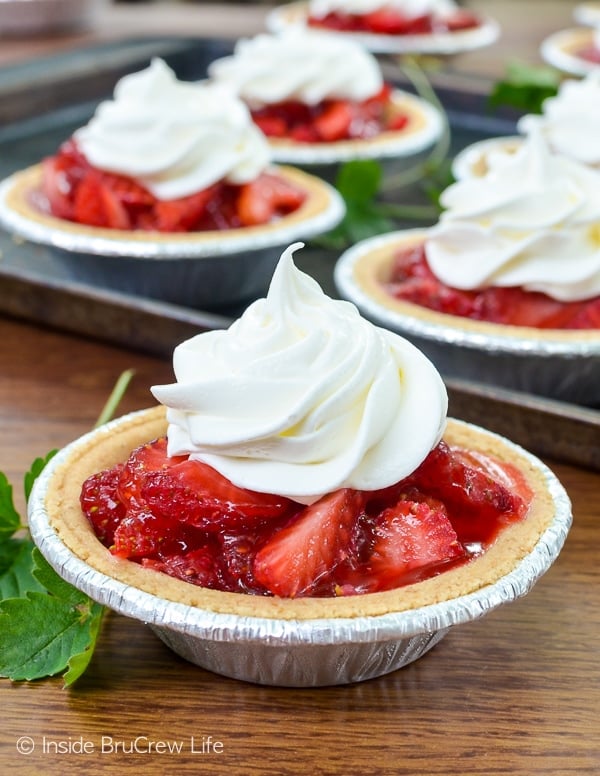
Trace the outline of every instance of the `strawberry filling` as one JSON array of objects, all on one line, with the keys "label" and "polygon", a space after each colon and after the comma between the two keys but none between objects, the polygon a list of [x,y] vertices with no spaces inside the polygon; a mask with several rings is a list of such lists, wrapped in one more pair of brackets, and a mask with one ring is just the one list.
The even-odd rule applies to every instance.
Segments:
[{"label": "strawberry filling", "polygon": [[517,468],[487,456],[449,447],[442,441],[411,476],[388,488],[372,492],[344,489],[336,490],[307,507],[278,495],[258,493],[238,487],[207,465],[184,457],[167,457],[165,437],[137,448],[125,463],[93,475],[84,482],[81,493],[81,507],[99,540],[115,555],[197,585],[224,591],[285,597],[353,595],[388,590],[434,576],[485,551],[505,526],[524,518],[533,495]]},{"label": "strawberry filling", "polygon": [[586,61],[596,64],[600,64],[600,48],[592,44],[584,48],[577,52],[578,56]]},{"label": "strawberry filling", "polygon": [[332,142],[351,139],[368,139],[376,136],[385,131],[398,131],[403,129],[409,124],[409,117],[405,114],[394,111],[391,101],[392,87],[386,83],[377,94],[365,101],[333,100],[326,100],[313,106],[297,101],[287,101],[270,104],[252,112],[252,118],[266,136],[276,138],[286,138],[305,143]]},{"label": "strawberry filling", "polygon": [[384,286],[386,291],[396,299],[413,303],[441,313],[507,325],[525,326],[546,329],[600,329],[600,297],[574,302],[560,302],[542,293],[526,291],[517,287],[491,287],[478,290],[459,290],[446,285],[435,276],[428,265],[424,244],[399,251],[395,256],[390,275]]},{"label": "strawberry filling", "polygon": [[452,14],[442,17],[431,14],[424,14],[414,17],[407,17],[399,11],[384,7],[369,13],[360,15],[333,12],[321,18],[309,16],[308,21],[309,26],[326,28],[344,32],[351,32],[388,35],[419,35],[451,33],[478,27],[481,23],[477,15],[465,9],[458,9]]},{"label": "strawberry filling", "polygon": [[264,173],[248,184],[235,185],[220,181],[205,189],[191,195],[171,200],[159,200],[147,189],[135,180],[126,176],[100,170],[92,166],[81,152],[73,140],[67,140],[55,155],[47,158],[42,162],[42,194],[45,201],[37,203],[56,217],[91,226],[125,230],[153,230],[163,232],[182,232],[229,229],[263,224],[290,213],[302,205],[306,196],[305,192],[275,174]]}]

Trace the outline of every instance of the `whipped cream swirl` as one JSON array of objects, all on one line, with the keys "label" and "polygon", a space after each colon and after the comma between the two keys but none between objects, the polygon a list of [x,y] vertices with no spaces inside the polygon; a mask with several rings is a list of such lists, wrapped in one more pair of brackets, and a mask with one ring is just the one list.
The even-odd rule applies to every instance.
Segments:
[{"label": "whipped cream swirl", "polygon": [[563,81],[556,96],[545,100],[542,107],[542,115],[527,115],[521,118],[517,126],[520,132],[526,133],[536,126],[542,131],[552,149],[586,164],[593,165],[600,165],[600,70],[595,69],[582,80],[570,79]]},{"label": "whipped cream swirl", "polygon": [[288,100],[296,100],[309,105],[315,105],[327,99],[365,100],[377,94],[382,88],[383,80],[379,66],[374,56],[357,43],[342,36],[307,30],[302,27],[290,27],[275,35],[261,34],[252,39],[242,39],[236,44],[233,55],[215,61],[209,66],[208,73],[215,83],[229,85],[247,103],[254,109],[270,104]]},{"label": "whipped cream swirl", "polygon": [[430,230],[426,243],[427,258],[433,272],[443,282],[458,289],[477,289],[492,286],[518,286],[530,291],[540,291],[559,301],[576,301],[600,295],[600,173],[573,160],[550,151],[540,132],[534,131],[525,141],[518,152],[492,167],[484,177],[462,180],[448,187],[441,196],[441,203],[446,209],[437,225]]},{"label": "whipped cream swirl", "polygon": [[157,58],[143,71],[125,76],[116,84],[113,100],[101,103],[89,123],[75,132],[74,136],[81,150],[91,164],[101,169],[135,178],[159,199],[166,200],[190,195],[224,179],[233,184],[241,184],[253,180],[263,171],[270,161],[270,150],[265,138],[255,126],[244,103],[228,90],[212,85],[179,81],[163,60]]},{"label": "whipped cream swirl", "polygon": [[322,18],[331,13],[337,13],[357,15],[363,15],[384,8],[389,8],[402,14],[407,18],[415,18],[422,15],[431,14],[443,16],[456,11],[458,5],[452,0],[310,0],[310,15],[316,18]]},{"label": "whipped cream swirl", "polygon": [[240,487],[291,497],[301,503],[312,503],[324,494],[343,487],[371,490],[391,485],[413,472],[438,442],[445,426],[447,395],[441,378],[431,362],[408,341],[363,319],[351,303],[328,298],[313,279],[296,268],[291,255],[300,243],[285,250],[275,271],[267,297],[254,302],[228,330],[205,332],[179,345],[174,351],[175,384],[152,387],[153,395],[167,407],[169,455],[187,454],[212,466]]}]

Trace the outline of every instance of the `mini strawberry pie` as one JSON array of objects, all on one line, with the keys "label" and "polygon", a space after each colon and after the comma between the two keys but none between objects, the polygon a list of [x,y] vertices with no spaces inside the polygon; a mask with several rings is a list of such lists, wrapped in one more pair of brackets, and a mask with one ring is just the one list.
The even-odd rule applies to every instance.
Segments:
[{"label": "mini strawberry pie", "polygon": [[274,158],[279,161],[303,163],[409,155],[433,143],[441,131],[442,123],[438,114],[429,104],[384,82],[376,58],[355,41],[322,32],[312,32],[301,27],[291,27],[273,35],[262,34],[252,39],[238,41],[232,56],[213,61],[208,71],[213,82],[230,87],[249,107],[253,120],[268,137]]},{"label": "mini strawberry pie", "polygon": [[578,27],[558,31],[547,37],[540,46],[540,52],[543,59],[549,64],[567,73],[579,76],[584,76],[596,70],[600,62],[600,31],[594,27]]},{"label": "mini strawberry pie", "polygon": [[[437,370],[417,349],[395,334],[372,326],[349,304],[327,298],[312,279],[294,268],[291,249],[282,256],[266,298],[255,302],[228,330],[204,333],[179,345],[173,357],[177,383],[153,387],[153,394],[165,405],[127,420],[112,442],[105,434],[80,456],[69,477],[80,482],[76,508],[89,529],[78,533],[104,568],[127,568],[134,577],[161,585],[161,591],[201,588],[201,594],[236,593],[255,601],[267,598],[338,601],[387,592],[393,599],[375,598],[376,609],[409,605],[423,582],[443,597],[445,586],[476,576],[466,586],[482,584],[474,570],[480,562],[490,573],[489,560],[509,537],[540,531],[544,497],[530,467],[455,422],[446,427],[446,392]],[[496,559],[493,574],[507,566]],[[250,604],[259,614],[263,604]]]},{"label": "mini strawberry pie", "polygon": [[441,204],[446,208],[438,224],[416,240],[403,240],[404,246],[396,251],[385,272],[384,290],[391,298],[424,307],[440,313],[503,325],[544,329],[600,330],[600,242],[597,235],[600,224],[600,173],[560,154],[550,152],[539,127],[534,127],[517,154],[507,155],[482,177],[459,181],[442,193]]},{"label": "mini strawberry pie", "polygon": [[90,226],[124,230],[155,230],[163,232],[182,232],[229,229],[264,224],[299,208],[307,193],[280,173],[266,171],[271,156],[263,137],[247,119],[244,105],[216,88],[179,81],[163,61],[156,58],[147,70],[123,78],[115,87],[114,100],[101,104],[92,120],[61,146],[57,154],[43,161],[41,189],[52,215]]},{"label": "mini strawberry pie", "polygon": [[278,30],[289,25],[305,25],[356,39],[372,51],[382,53],[450,53],[487,45],[493,42],[499,33],[495,22],[469,10],[460,7],[452,0],[350,0],[310,0],[310,2],[297,2],[275,8],[266,20],[271,30]]},{"label": "mini strawberry pie", "polygon": [[274,165],[267,140],[251,119],[247,106],[227,88],[212,84],[179,81],[163,60],[154,59],[147,69],[123,77],[115,86],[113,98],[100,104],[91,120],[63,143],[56,154],[27,169],[18,171],[0,183],[0,221],[7,231],[47,247],[75,280],[204,310],[212,310],[248,302],[264,294],[283,247],[296,239],[306,239],[331,229],[343,218],[344,204],[338,192],[323,180],[294,167]]},{"label": "mini strawberry pie", "polygon": [[308,21],[311,26],[350,32],[363,32],[371,34],[396,35],[417,35],[437,33],[446,33],[475,28],[481,25],[481,20],[474,12],[459,7],[451,0],[363,0],[311,0]]}]

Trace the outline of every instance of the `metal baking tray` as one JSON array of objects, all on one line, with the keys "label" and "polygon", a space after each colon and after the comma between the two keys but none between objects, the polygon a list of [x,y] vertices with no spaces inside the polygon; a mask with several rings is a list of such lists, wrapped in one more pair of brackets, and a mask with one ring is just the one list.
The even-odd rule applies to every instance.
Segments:
[{"label": "metal baking tray", "polygon": [[[202,78],[210,61],[231,52],[233,41],[224,39],[174,38],[142,38],[118,41],[33,60],[0,69],[0,179],[49,155],[77,128],[87,122],[98,102],[110,95],[117,80],[125,74],[145,67],[155,55],[164,58],[182,79]],[[199,331],[226,327],[242,310],[226,309],[215,312],[196,310],[73,281],[64,267],[56,261],[48,248],[14,240],[11,236],[0,232],[0,309],[2,313],[168,358],[177,343]],[[600,411],[474,383],[447,378],[450,401],[450,414],[506,435],[537,454],[600,471]],[[456,75],[448,68],[434,78],[434,87],[448,114],[452,132],[451,156],[466,145],[486,137],[514,134],[517,116],[508,111],[488,111],[486,97],[490,85],[482,79]],[[296,257],[300,266],[316,278],[328,294],[337,296],[332,276],[337,253],[309,246]],[[384,64],[384,74],[406,88],[399,69],[391,61]],[[422,193],[411,191],[411,202]]]}]

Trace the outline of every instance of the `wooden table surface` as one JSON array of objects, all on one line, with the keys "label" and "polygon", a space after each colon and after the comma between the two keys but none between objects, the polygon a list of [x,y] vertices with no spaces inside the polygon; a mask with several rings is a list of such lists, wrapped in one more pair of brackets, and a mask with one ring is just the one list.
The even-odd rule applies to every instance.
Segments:
[{"label": "wooden table surface", "polygon": [[[519,774],[600,774],[600,633],[599,474],[547,459],[573,499],[574,525],[560,558],[528,596],[474,623],[454,628],[426,657],[386,677],[347,687],[304,690],[259,687],[213,675],[174,656],[142,623],[113,614],[106,619],[97,652],[87,673],[71,690],[64,690],[60,679],[18,685],[0,679],[0,774],[213,773],[238,775],[333,774],[360,776],[368,774]],[[118,375],[126,368],[134,368],[136,375],[120,409],[127,411],[151,405],[150,385],[171,380],[171,362],[6,318],[0,318],[0,467],[15,484],[21,508],[20,482],[33,458],[66,443],[90,429]],[[534,52],[543,28],[569,23],[571,3],[531,2],[533,37],[524,22],[510,21],[522,51]],[[157,27],[167,18],[175,32],[175,14],[164,7],[136,7],[108,9],[99,27],[100,37],[108,35],[111,19],[138,19],[137,33]],[[78,36],[59,37],[49,40],[11,42],[1,53],[14,59],[74,44]],[[251,33],[265,11],[263,6],[233,13],[234,25]],[[177,9],[198,18],[223,20],[224,8],[203,6]],[[180,754],[150,753],[151,740],[182,747]],[[506,19],[506,9],[524,3],[479,3]],[[505,32],[501,52],[513,51]],[[29,743],[35,747],[29,755],[18,750]]]}]

